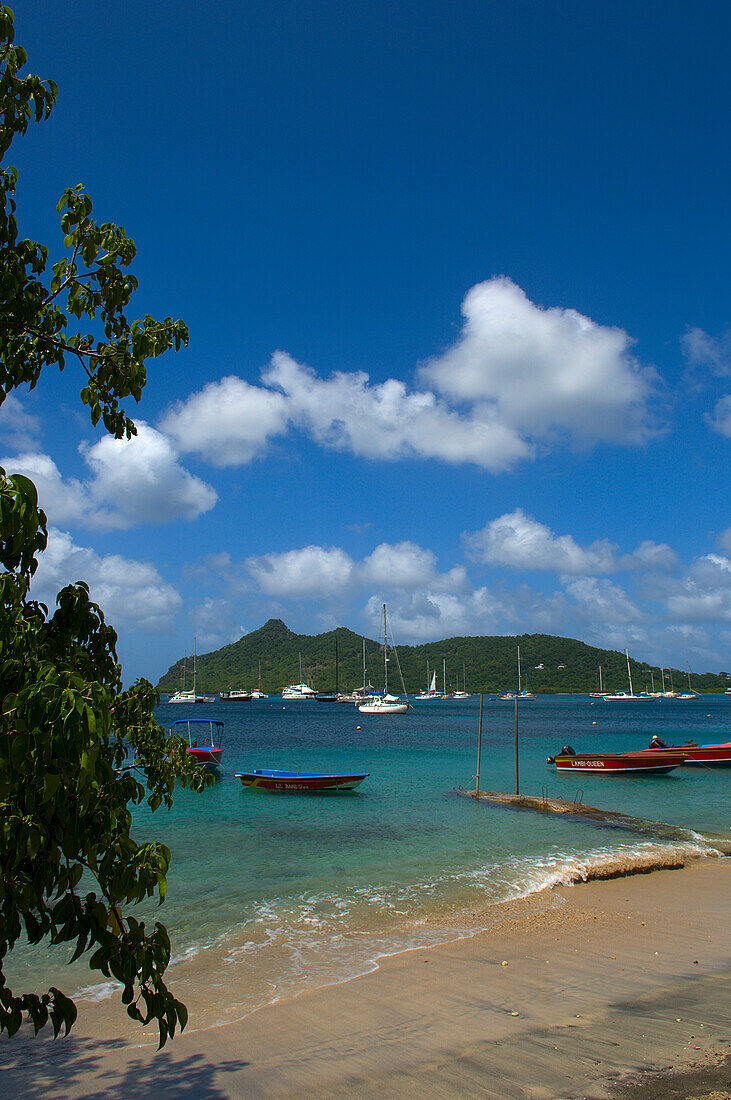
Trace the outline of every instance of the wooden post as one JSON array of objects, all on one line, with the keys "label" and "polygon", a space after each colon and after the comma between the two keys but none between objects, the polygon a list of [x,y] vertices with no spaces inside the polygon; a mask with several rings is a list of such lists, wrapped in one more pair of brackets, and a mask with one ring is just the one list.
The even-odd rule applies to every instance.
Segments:
[{"label": "wooden post", "polygon": [[481,751],[482,728],[483,706],[483,695],[480,694],[479,722],[478,727],[478,742],[477,763],[476,786],[476,798],[479,798],[480,769]]},{"label": "wooden post", "polygon": [[518,698],[516,694],[515,701],[515,768],[516,796],[519,796],[519,768],[518,745]]}]

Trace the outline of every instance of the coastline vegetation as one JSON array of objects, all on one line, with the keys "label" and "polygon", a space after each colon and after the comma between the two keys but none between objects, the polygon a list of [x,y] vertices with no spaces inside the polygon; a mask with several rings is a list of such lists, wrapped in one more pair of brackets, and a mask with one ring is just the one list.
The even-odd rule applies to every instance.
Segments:
[{"label": "coastline vegetation", "polygon": [[[579,693],[599,690],[599,665],[604,691],[628,690],[627,661],[624,652],[593,647],[578,640],[542,634],[511,636],[456,637],[415,646],[396,646],[407,692],[414,694],[426,686],[426,663],[437,675],[437,688],[443,688],[443,671],[446,663],[448,693],[463,685],[472,693],[512,690],[517,686],[517,645],[521,651],[522,685],[538,693]],[[339,688],[353,688],[362,684],[362,637],[343,627],[316,635],[296,635],[280,619],[270,619],[260,628],[215,651],[196,655],[197,688],[206,693],[258,686],[260,664],[263,690],[272,693],[299,679],[299,658],[301,654],[303,676],[317,692],[336,688],[335,650],[337,641]],[[156,684],[160,692],[178,691],[185,677],[189,687],[192,682],[192,658],[182,656]],[[629,658],[635,692],[651,688],[661,690],[661,669]],[[366,676],[377,688],[382,678],[382,642],[366,638]],[[723,676],[709,672],[691,675],[692,690],[699,692],[723,692],[730,682]],[[666,689],[688,691],[688,671],[665,668]]]}]

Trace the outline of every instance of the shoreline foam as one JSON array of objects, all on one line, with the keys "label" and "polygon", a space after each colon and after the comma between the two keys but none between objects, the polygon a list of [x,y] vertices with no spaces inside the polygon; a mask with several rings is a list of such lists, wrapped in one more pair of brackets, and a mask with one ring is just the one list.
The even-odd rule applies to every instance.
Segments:
[{"label": "shoreline foam", "polygon": [[[122,1009],[110,1013],[96,1006],[83,1016],[70,1038],[55,1044],[25,1039],[3,1046],[6,1088],[18,1096],[146,1095],[142,1082],[166,1079],[157,1097],[182,1095],[171,1087],[194,1067],[200,1096],[354,1096],[479,1095],[489,1097],[611,1096],[609,1076],[659,1070],[673,1062],[690,1063],[709,1051],[720,1057],[731,1028],[731,961],[725,927],[731,892],[731,863],[724,859],[695,862],[681,870],[583,883],[580,890],[559,886],[543,895],[551,904],[536,905],[534,897],[508,902],[490,929],[450,942],[384,957],[371,973],[264,1007],[237,1023],[210,1030],[188,1031],[157,1056],[151,1046],[125,1047]],[[136,1044],[153,1039],[136,1032]]]},{"label": "shoreline foam", "polygon": [[[538,911],[552,903],[551,893],[555,888],[680,868],[693,861],[714,858],[722,854],[700,839],[694,842],[684,841],[666,845],[643,840],[637,848],[600,850],[584,855],[557,855],[544,861],[529,861],[519,870],[511,868],[520,880],[505,886],[506,895],[457,913],[432,914],[399,927],[378,929],[347,928],[319,941],[287,942],[286,949],[299,954],[300,964],[271,954],[271,942],[257,943],[240,939],[236,933],[223,933],[213,941],[185,949],[172,959],[168,972],[168,982],[182,986],[181,998],[207,990],[210,995],[199,1030],[236,1022],[270,1005],[323,988],[351,981],[377,970],[383,959],[476,936],[500,923],[509,904],[531,898]],[[218,995],[210,987],[210,976],[215,970],[240,971],[242,980],[252,986],[262,979],[259,971],[246,968],[263,954],[269,992],[263,991],[259,1000],[238,1004],[236,998],[226,1000],[225,1009],[218,1005]],[[113,981],[83,986],[73,994],[81,1006],[116,999],[119,987]]]}]

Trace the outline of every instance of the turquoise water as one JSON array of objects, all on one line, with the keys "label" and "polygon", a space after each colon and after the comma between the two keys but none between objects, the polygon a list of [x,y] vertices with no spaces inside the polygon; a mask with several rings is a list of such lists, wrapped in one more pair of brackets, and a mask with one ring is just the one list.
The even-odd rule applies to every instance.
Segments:
[{"label": "turquoise water", "polygon": [[[490,922],[490,905],[590,873],[596,864],[667,852],[668,842],[570,820],[478,804],[454,792],[475,787],[479,699],[418,704],[405,716],[366,716],[350,705],[270,700],[196,706],[195,717],[217,716],[224,719],[223,773],[213,788],[200,795],[179,791],[171,812],[136,811],[135,837],[165,841],[173,853],[167,901],[158,916],[169,927],[178,959],[214,962],[229,1018],[282,996],[372,969],[381,955],[470,933]],[[676,744],[690,738],[706,743],[731,739],[731,698],[708,695],[690,702],[601,703],[584,696],[553,696],[519,704],[519,771],[521,792],[571,798],[704,833],[731,835],[731,769],[679,769],[667,776],[639,778],[557,774],[545,759],[569,741],[577,751],[619,751],[646,747],[653,732]],[[275,794],[244,789],[233,773],[260,767],[371,773],[356,792],[331,795]],[[511,791],[515,788],[514,704],[484,699],[480,788]],[[57,978],[60,959],[28,951],[13,963],[24,979]],[[157,714],[164,726],[183,716],[180,706],[162,705]],[[66,987],[88,983],[89,973],[77,968],[61,977]],[[677,846],[702,853],[705,841],[689,833]]]}]

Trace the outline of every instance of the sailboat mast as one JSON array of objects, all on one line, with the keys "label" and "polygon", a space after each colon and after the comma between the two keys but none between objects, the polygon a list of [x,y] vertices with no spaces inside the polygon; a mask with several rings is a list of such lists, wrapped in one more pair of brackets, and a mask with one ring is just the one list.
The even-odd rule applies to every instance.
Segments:
[{"label": "sailboat mast", "polygon": [[445,698],[447,694],[446,685],[446,659],[443,659],[443,694]]},{"label": "sailboat mast", "polygon": [[336,683],[335,685],[336,693],[339,693],[339,673],[338,650],[338,646],[337,635],[335,638],[335,679]]},{"label": "sailboat mast", "polygon": [[384,694],[388,695],[388,686],[387,667],[388,663],[387,648],[387,631],[386,610],[386,606],[384,602],[383,609],[384,641]]},{"label": "sailboat mast", "polygon": [[196,689],[196,682],[197,660],[197,640],[194,635],[194,653],[193,676],[193,694],[195,697]]},{"label": "sailboat mast", "polygon": [[632,680],[631,675],[630,661],[627,648],[625,651],[627,663],[628,674],[630,693],[631,696],[634,695]]},{"label": "sailboat mast", "polygon": [[520,652],[520,648],[518,645],[517,650],[517,662],[518,684],[518,694],[522,693],[521,692],[521,671]]},{"label": "sailboat mast", "polygon": [[365,695],[366,685],[366,655],[365,636],[362,639],[362,657],[363,679],[363,692]]}]

